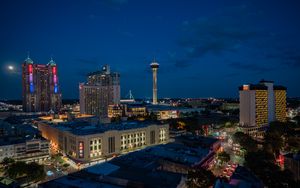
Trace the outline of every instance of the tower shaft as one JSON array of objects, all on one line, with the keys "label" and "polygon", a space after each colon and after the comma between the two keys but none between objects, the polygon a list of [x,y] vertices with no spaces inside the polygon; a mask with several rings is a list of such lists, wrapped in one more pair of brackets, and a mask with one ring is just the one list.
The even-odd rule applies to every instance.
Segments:
[{"label": "tower shaft", "polygon": [[154,105],[157,104],[157,68],[152,68],[153,76],[153,102],[152,102]]}]

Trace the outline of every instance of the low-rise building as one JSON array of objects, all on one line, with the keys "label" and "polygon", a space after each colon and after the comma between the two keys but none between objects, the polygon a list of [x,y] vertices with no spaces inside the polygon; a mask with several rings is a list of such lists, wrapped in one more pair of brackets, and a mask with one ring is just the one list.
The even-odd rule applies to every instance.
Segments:
[{"label": "low-rise building", "polygon": [[239,103],[237,102],[226,102],[222,103],[222,104],[220,108],[222,110],[238,110],[239,108]]},{"label": "low-rise building", "polygon": [[42,138],[36,138],[28,139],[9,137],[5,137],[7,138],[1,138],[0,145],[0,161],[2,161],[5,157],[12,158],[19,161],[24,161],[28,162],[35,161],[44,160],[48,158],[49,158],[49,141],[46,140]]},{"label": "low-rise building", "polygon": [[89,162],[118,155],[119,154],[153,145],[165,143],[169,141],[169,124],[164,124],[148,122],[125,122],[93,125],[88,122],[68,122],[56,124],[45,121],[38,122],[38,128],[41,132],[42,136],[50,141],[51,145],[58,150],[66,154],[73,159],[81,163]]},{"label": "low-rise building", "polygon": [[150,114],[152,113],[156,115],[158,120],[175,119],[179,117],[179,113],[176,107],[165,105],[148,105],[147,108],[148,113]]},{"label": "low-rise building", "polygon": [[128,104],[124,105],[125,107],[125,112],[126,116],[131,117],[144,116],[148,115],[147,114],[146,106],[145,105],[133,103],[134,104]]},{"label": "low-rise building", "polygon": [[[158,188],[173,187],[181,188],[186,187],[185,178],[188,171],[194,168],[200,168],[211,156],[214,151],[215,146],[218,140],[213,138],[189,136],[191,137],[183,137],[174,143],[170,143],[153,146],[117,157],[107,162],[90,167],[73,174],[69,174],[65,179],[60,178],[39,185],[39,187],[49,187],[57,185],[68,187],[74,182],[78,182],[78,187],[82,187],[81,184],[88,183],[92,183],[100,185],[104,187],[108,186],[115,187],[150,188],[154,187]],[[186,145],[186,140],[190,141]]]},{"label": "low-rise building", "polygon": [[176,119],[182,116],[186,116],[186,114],[199,113],[203,111],[205,109],[203,108],[192,108],[180,107],[176,107],[168,105],[149,105],[145,107],[147,107],[147,110],[149,114],[152,113],[156,115],[158,120]]},{"label": "low-rise building", "polygon": [[284,168],[290,170],[293,174],[293,176],[296,181],[300,181],[300,153],[296,154],[288,154],[284,156]]},{"label": "low-rise building", "polygon": [[123,106],[121,105],[109,105],[108,108],[108,117],[111,118],[119,118],[123,116]]},{"label": "low-rise building", "polygon": [[233,174],[230,178],[229,181],[224,181],[224,179],[218,179],[215,184],[214,187],[215,188],[240,188],[238,187],[247,188],[262,188],[264,187],[263,182],[248,169],[246,167],[238,166],[235,170]]}]

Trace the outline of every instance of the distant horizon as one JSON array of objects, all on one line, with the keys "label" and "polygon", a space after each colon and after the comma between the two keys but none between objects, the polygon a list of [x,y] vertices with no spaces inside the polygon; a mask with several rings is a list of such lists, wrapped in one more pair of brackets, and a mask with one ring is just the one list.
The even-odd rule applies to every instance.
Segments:
[{"label": "distant horizon", "polygon": [[[193,98],[189,97],[170,97],[158,98],[158,100],[167,99],[207,99],[211,98],[220,99],[239,99],[239,97],[216,97],[210,96],[212,97],[197,97]],[[22,101],[22,99],[0,99],[0,101]],[[287,99],[300,99],[300,96],[295,96],[293,97],[287,96]],[[62,98],[62,100],[78,100],[79,102],[79,97],[78,99],[74,98]],[[153,98],[134,98],[137,100],[147,100],[145,99],[149,100]],[[127,99],[125,98],[121,98],[121,100],[123,99]]]}]

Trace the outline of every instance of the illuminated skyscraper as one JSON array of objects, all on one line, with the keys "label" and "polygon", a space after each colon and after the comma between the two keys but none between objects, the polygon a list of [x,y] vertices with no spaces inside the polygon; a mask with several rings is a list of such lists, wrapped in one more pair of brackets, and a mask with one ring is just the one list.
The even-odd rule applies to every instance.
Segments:
[{"label": "illuminated skyscraper", "polygon": [[57,66],[52,57],[48,64],[44,65],[40,64],[35,64],[28,56],[22,65],[22,69],[23,103],[23,111],[28,112],[47,112],[51,110],[55,111],[59,111],[61,104],[61,94],[59,86],[57,71]]},{"label": "illuminated skyscraper", "polygon": [[287,88],[282,86],[274,86],[274,90],[275,104],[275,116],[276,120],[282,122],[286,122],[286,92]]},{"label": "illuminated skyscraper", "polygon": [[286,87],[274,85],[273,81],[267,81],[263,80],[258,84],[249,84],[239,87],[240,93],[240,125],[248,127],[262,127],[267,126],[270,122],[274,121],[278,121],[285,122],[286,120]]},{"label": "illuminated skyscraper", "polygon": [[157,71],[159,67],[159,65],[155,60],[150,64],[151,70],[152,68],[153,78],[153,100],[152,104],[155,105],[158,103],[157,100]]},{"label": "illuminated skyscraper", "polygon": [[267,86],[258,84],[256,85],[251,84],[249,85],[244,85],[240,87],[240,124],[247,127],[263,127],[267,125],[268,123],[268,90]]},{"label": "illuminated skyscraper", "polygon": [[101,71],[94,72],[89,74],[87,79],[87,83],[82,83],[79,85],[80,97],[80,112],[84,114],[88,114],[95,115],[102,118],[108,118],[108,105],[116,105],[120,103],[120,73],[111,73],[108,65],[103,66]]}]

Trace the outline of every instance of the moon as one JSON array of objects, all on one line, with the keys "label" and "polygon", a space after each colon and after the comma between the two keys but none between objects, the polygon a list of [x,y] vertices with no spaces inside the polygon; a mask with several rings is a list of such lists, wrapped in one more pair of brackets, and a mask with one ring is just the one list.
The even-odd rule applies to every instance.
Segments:
[{"label": "moon", "polygon": [[14,66],[10,65],[9,64],[8,69],[12,71],[13,69],[14,71]]}]

